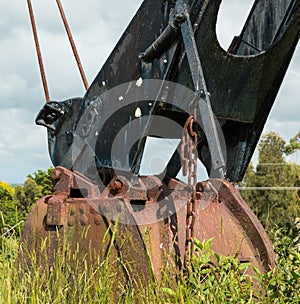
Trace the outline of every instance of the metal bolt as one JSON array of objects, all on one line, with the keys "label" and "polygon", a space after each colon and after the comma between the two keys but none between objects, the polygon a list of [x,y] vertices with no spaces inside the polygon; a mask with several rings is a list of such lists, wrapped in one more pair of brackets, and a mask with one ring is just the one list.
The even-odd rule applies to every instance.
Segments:
[{"label": "metal bolt", "polygon": [[199,182],[200,183],[197,183],[196,187],[196,191],[199,192],[204,192],[204,187],[203,183]]},{"label": "metal bolt", "polygon": [[205,95],[205,91],[202,89],[200,89],[199,91],[199,95],[202,99],[203,98],[207,95]]},{"label": "metal bolt", "polygon": [[104,202],[103,206],[102,207],[103,212],[104,214],[108,213],[109,209],[109,203],[108,202]]},{"label": "metal bolt", "polygon": [[79,210],[80,214],[84,214],[85,212],[84,208],[81,207]]},{"label": "metal bolt", "polygon": [[80,222],[82,226],[86,226],[88,223],[88,218],[86,216],[82,216],[81,220],[80,221]]},{"label": "metal bolt", "polygon": [[52,176],[51,176],[53,180],[59,180],[61,177],[61,171],[58,169],[54,169],[52,173]]},{"label": "metal bolt", "polygon": [[72,131],[67,131],[66,133],[65,131],[66,137],[66,141],[68,144],[72,144],[74,139],[74,135]]},{"label": "metal bolt", "polygon": [[101,221],[101,216],[100,215],[96,215],[94,219],[94,223],[97,225],[100,225]]},{"label": "metal bolt", "polygon": [[96,214],[97,213],[96,210],[91,207],[90,208],[90,213],[92,214]]},{"label": "metal bolt", "polygon": [[180,23],[184,22],[186,20],[186,16],[182,13],[179,13],[175,15],[175,20]]},{"label": "metal bolt", "polygon": [[123,185],[121,181],[119,180],[115,180],[113,184],[112,182],[111,188],[112,190],[117,191],[121,190],[122,189],[122,185]]},{"label": "metal bolt", "polygon": [[145,53],[143,52],[141,53],[139,53],[138,56],[139,59],[142,60],[145,58]]},{"label": "metal bolt", "polygon": [[75,221],[74,217],[70,217],[68,221],[68,225],[70,226],[74,226],[75,222]]},{"label": "metal bolt", "polygon": [[117,205],[117,210],[120,214],[122,212],[123,208],[122,204],[120,201]]}]

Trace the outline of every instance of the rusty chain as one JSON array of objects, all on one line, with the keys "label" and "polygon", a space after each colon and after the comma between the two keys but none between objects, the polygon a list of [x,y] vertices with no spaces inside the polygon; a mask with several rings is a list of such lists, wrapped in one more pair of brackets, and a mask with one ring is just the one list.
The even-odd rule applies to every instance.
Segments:
[{"label": "rusty chain", "polygon": [[194,226],[196,218],[196,195],[197,173],[197,144],[198,142],[197,133],[194,128],[196,121],[196,109],[194,109],[194,116],[190,116],[187,120],[184,126],[184,131],[182,139],[181,154],[183,164],[182,167],[182,172],[184,176],[188,176],[188,185],[190,193],[190,197],[187,205],[186,228],[185,254],[184,257],[184,269],[187,275],[188,274],[188,270],[191,263],[191,259],[193,254],[194,244]]}]

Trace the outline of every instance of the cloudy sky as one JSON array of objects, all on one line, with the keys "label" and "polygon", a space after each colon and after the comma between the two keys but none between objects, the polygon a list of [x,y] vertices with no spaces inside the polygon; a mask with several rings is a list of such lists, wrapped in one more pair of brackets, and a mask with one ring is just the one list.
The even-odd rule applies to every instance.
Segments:
[{"label": "cloudy sky", "polygon": [[[35,116],[45,101],[37,61],[28,13],[26,0],[0,0],[0,180],[16,183],[23,182],[28,174],[40,169],[46,169],[51,165],[47,150],[46,129],[34,124]],[[61,0],[73,33],[89,83],[93,80],[141,3],[141,0]],[[85,92],[56,6],[56,0],[32,0],[36,18],[51,100],[62,100],[72,97],[83,96]],[[265,129],[267,131],[275,131],[282,135],[286,140],[295,135],[300,128],[300,47],[298,47],[272,111]],[[226,49],[234,35],[238,35],[253,1],[247,0],[223,0],[217,27],[218,38],[222,46]],[[293,161],[299,161],[299,156],[295,155]]]}]

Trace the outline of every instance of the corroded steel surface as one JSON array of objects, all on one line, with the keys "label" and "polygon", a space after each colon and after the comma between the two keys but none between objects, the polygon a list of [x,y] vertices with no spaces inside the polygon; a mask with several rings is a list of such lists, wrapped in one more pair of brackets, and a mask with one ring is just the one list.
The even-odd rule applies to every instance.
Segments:
[{"label": "corroded steel surface", "polygon": [[[157,177],[142,177],[133,184],[123,176],[114,177],[103,192],[99,194],[95,185],[75,173],[63,168],[56,168],[53,173],[56,183],[55,194],[42,199],[34,206],[26,223],[21,242],[27,250],[31,251],[36,248],[39,253],[41,242],[50,236],[51,241],[47,248],[48,261],[53,262],[57,251],[62,244],[62,240],[66,241],[74,250],[79,246],[81,257],[89,257],[92,266],[95,258],[104,259],[112,240],[112,233],[114,225],[118,222],[110,258],[112,262],[120,254],[124,260],[125,265],[130,265],[130,278],[136,278],[145,283],[151,278],[151,267],[159,281],[162,267],[168,260],[176,266],[170,275],[175,277],[176,271],[182,269],[185,251],[186,233],[186,207],[189,196],[186,185],[174,179],[165,179],[163,183]],[[249,261],[256,267],[262,271],[266,271],[275,264],[275,256],[271,245],[261,225],[255,216],[232,185],[228,182],[216,179],[197,184],[196,209],[196,220],[194,230],[194,236],[201,241],[213,238],[212,247],[219,254],[235,256],[242,262]],[[88,189],[84,193],[85,197],[71,197],[80,192],[78,185],[73,182],[79,177],[81,189]],[[124,268],[120,273],[120,280],[126,280],[126,273]],[[19,258],[25,262],[28,257],[22,253]],[[86,238],[81,237],[86,230]]]}]

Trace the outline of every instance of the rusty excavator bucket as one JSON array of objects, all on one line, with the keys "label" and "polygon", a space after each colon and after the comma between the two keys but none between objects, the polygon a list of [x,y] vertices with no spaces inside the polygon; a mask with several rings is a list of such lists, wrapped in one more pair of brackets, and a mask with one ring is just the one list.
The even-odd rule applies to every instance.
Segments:
[{"label": "rusty excavator bucket", "polygon": [[[127,266],[119,271],[125,282],[129,271],[131,277],[147,282],[153,274],[159,280],[161,268],[168,260],[174,264],[174,273],[186,269],[191,262],[194,237],[201,241],[211,239],[213,249],[218,253],[237,257],[241,263],[248,262],[264,272],[275,265],[275,256],[270,242],[261,224],[234,187],[234,183],[242,180],[299,39],[300,27],[300,0],[256,0],[240,35],[234,38],[227,52],[220,47],[215,32],[217,17],[221,0],[145,0],[83,98],[75,98],[60,102],[52,101],[46,104],[37,116],[36,123],[47,127],[50,157],[55,167],[52,176],[55,187],[54,194],[40,199],[30,213],[23,231],[22,242],[27,250],[41,250],[40,245],[43,240],[50,238],[47,254],[49,261],[53,261],[60,245],[58,236],[74,247],[79,246],[82,257],[105,259],[109,247],[113,258],[121,256]],[[201,163],[208,175],[207,181],[199,173]],[[26,252],[21,250],[21,258],[24,264],[28,260]],[[86,239],[80,238],[86,232]]]}]

